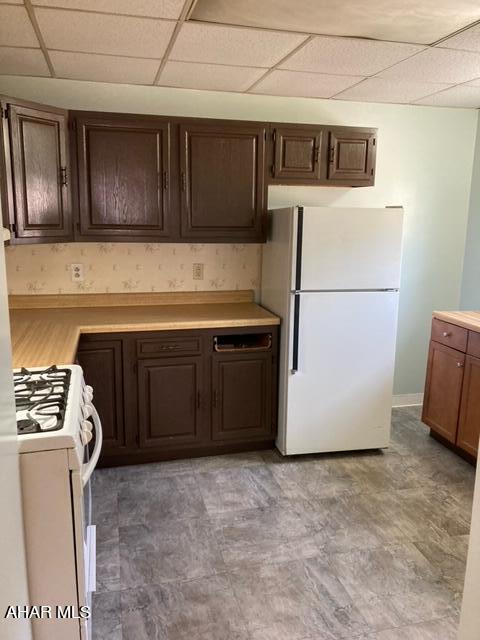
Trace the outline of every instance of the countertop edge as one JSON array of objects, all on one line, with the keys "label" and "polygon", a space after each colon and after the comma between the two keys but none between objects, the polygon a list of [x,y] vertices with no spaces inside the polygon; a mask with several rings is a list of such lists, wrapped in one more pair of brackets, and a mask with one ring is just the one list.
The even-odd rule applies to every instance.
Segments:
[{"label": "countertop edge", "polygon": [[431,318],[440,320],[474,331],[480,332],[480,311],[434,311]]}]

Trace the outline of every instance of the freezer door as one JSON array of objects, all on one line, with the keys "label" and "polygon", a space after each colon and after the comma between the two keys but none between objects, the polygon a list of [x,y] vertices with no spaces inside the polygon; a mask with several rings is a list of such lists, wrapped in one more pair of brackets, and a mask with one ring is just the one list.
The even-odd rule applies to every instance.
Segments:
[{"label": "freezer door", "polygon": [[301,252],[301,287],[295,287],[304,290],[350,290],[399,288],[400,278],[403,208],[384,208],[380,209],[356,208],[304,207],[303,212],[303,222]]},{"label": "freezer door", "polygon": [[300,293],[297,372],[288,371],[285,441],[277,444],[284,454],[294,454],[377,448],[383,448],[389,444],[398,299],[398,292]]}]

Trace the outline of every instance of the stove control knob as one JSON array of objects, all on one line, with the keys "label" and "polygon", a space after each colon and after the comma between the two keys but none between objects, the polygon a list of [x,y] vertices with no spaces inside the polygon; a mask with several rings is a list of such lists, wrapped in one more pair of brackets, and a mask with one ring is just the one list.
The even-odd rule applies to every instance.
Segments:
[{"label": "stove control knob", "polygon": [[86,445],[91,441],[93,436],[91,432],[84,430],[82,430],[81,435],[81,440],[84,445]]},{"label": "stove control knob", "polygon": [[88,420],[84,420],[82,423],[82,430],[91,433],[93,428],[91,422]]},{"label": "stove control knob", "polygon": [[84,398],[86,402],[91,402],[93,399],[93,389],[90,385],[86,385],[84,391]]},{"label": "stove control knob", "polygon": [[82,410],[83,416],[85,419],[90,417],[91,416],[93,412],[92,407],[90,404],[85,404],[84,406],[83,404]]}]

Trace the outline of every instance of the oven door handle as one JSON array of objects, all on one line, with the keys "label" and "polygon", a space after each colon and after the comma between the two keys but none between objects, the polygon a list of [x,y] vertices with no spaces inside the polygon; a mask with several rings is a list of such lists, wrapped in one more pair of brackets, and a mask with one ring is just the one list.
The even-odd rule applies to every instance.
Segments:
[{"label": "oven door handle", "polygon": [[92,415],[95,431],[95,445],[90,460],[83,466],[82,477],[82,485],[85,487],[89,480],[97,464],[101,451],[103,440],[103,433],[100,418],[95,407],[92,404]]}]

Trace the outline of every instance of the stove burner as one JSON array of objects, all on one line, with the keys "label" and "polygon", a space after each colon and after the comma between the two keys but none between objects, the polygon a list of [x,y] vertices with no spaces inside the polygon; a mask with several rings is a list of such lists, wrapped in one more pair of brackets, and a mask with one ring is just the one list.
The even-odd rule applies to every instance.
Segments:
[{"label": "stove burner", "polygon": [[17,421],[17,431],[18,435],[30,433],[36,433],[41,431],[39,423],[32,419],[27,418]]},{"label": "stove burner", "polygon": [[22,434],[53,431],[62,429],[66,407],[71,371],[67,369],[58,369],[55,365],[46,369],[33,371],[23,368],[18,372],[14,373],[14,383],[17,418],[17,434]]}]

